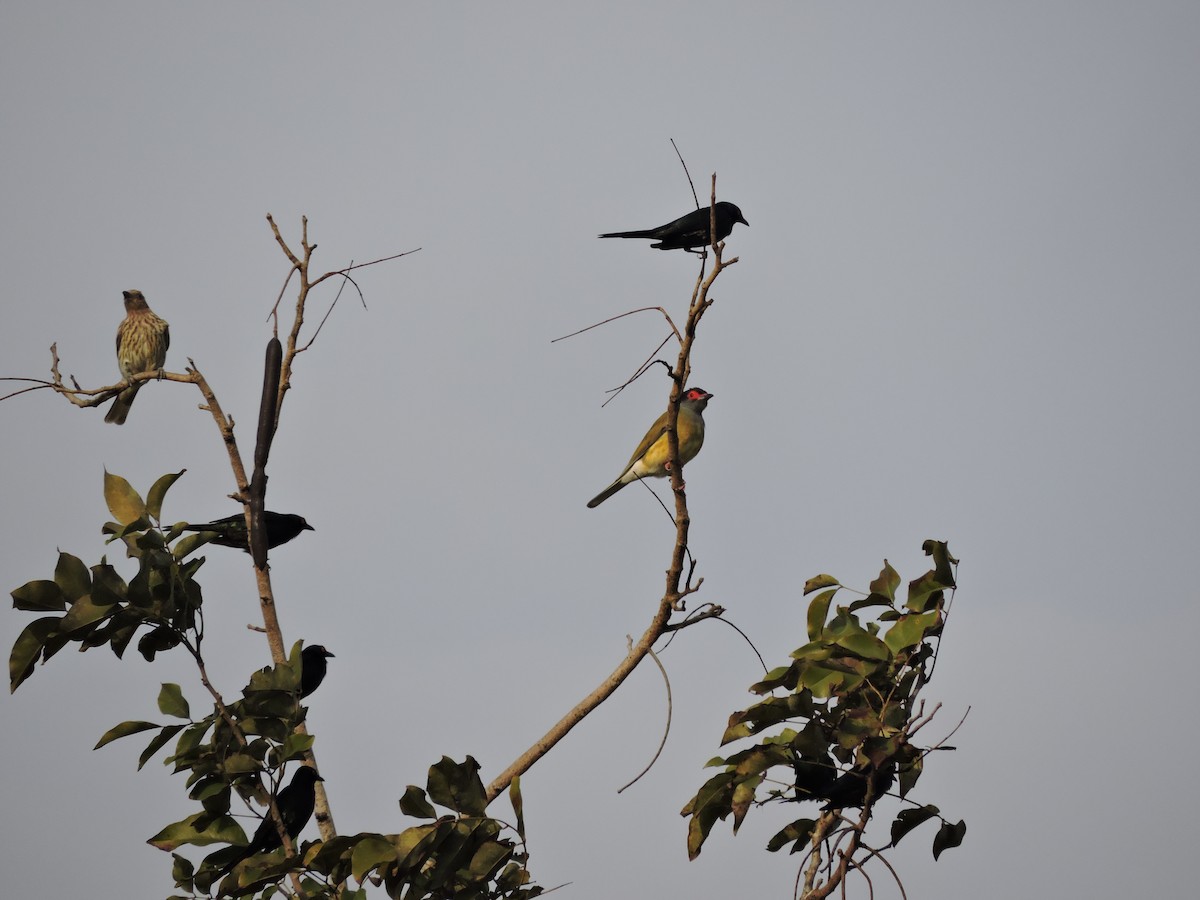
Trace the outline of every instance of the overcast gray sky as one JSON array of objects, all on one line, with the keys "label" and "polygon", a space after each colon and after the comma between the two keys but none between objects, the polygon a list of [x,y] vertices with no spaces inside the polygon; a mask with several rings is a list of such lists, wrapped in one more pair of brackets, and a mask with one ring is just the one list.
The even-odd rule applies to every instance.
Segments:
[{"label": "overcast gray sky", "polygon": [[[139,288],[172,327],[171,371],[194,359],[237,421],[249,452],[270,309],[287,269],[263,219],[271,211],[294,242],[305,214],[324,269],[421,247],[414,256],[360,273],[369,309],[344,299],[297,370],[270,465],[270,508],[304,514],[317,528],[271,557],[285,639],[324,643],[338,655],[309,715],[340,830],[401,830],[397,798],[443,754],[477,756],[488,781],[609,672],[654,611],[674,532],[640,488],[587,511],[665,403],[667,379],[652,374],[602,410],[601,402],[665,336],[661,319],[640,315],[559,344],[550,339],[634,307],[661,305],[683,317],[696,269],[693,258],[594,235],[667,222],[693,203],[669,140],[675,138],[704,195],[710,172],[750,221],[728,240],[741,262],[721,276],[694,355],[695,383],[712,392],[706,447],[687,472],[702,601],[719,602],[774,666],[805,641],[803,579],[824,571],[863,587],[888,557],[907,581],[926,569],[921,540],[940,537],[961,560],[960,590],[930,698],[945,703],[931,733],[971,716],[919,785],[919,797],[968,822],[965,846],[932,861],[927,824],[895,856],[912,898],[1187,896],[1196,798],[1193,650],[1197,632],[1197,285],[1200,281],[1200,6],[1189,2],[641,4],[39,4],[10,0],[0,11],[0,247],[6,276],[1,375],[46,376],[51,342],[84,385],[112,384],[122,289]],[[673,680],[675,725],[662,760],[636,787],[615,795],[652,755],[662,730],[663,683],[649,665],[524,778],[532,873],[567,898],[790,896],[799,858],[765,853],[765,840],[788,820],[777,807],[754,811],[736,839],[720,824],[697,862],[687,863],[681,807],[704,780],[729,712],[747,705],[758,662],[732,630],[715,623],[684,632],[663,657]],[[136,773],[137,739],[91,752],[97,737],[119,720],[153,718],[159,681],[180,681],[196,708],[202,691],[181,656],[157,661],[64,652],[0,705],[0,865],[10,897],[152,897],[170,894],[169,857],[143,841],[191,810],[182,779],[155,762]],[[52,574],[58,548],[99,561],[105,466],[140,486],[185,467],[163,516],[198,521],[237,512],[224,451],[192,388],[150,384],[121,429],[44,392],[4,402],[3,589]],[[214,547],[203,570],[212,676],[230,694],[267,658],[248,559]],[[31,615],[0,615],[0,641],[7,649]]]}]

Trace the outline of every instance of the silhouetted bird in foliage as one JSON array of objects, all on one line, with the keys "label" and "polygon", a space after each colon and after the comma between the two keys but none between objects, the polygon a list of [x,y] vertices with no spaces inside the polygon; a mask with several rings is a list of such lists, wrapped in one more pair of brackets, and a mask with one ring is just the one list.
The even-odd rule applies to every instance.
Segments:
[{"label": "silhouetted bird in foliage", "polygon": [[[184,526],[184,531],[210,532],[217,535],[210,542],[223,546],[242,549],[250,553],[248,530],[244,514],[238,514],[204,524]],[[302,516],[291,514],[282,514],[270,511],[264,511],[264,522],[267,534],[268,548],[272,549],[293,539],[304,530],[315,530]]]},{"label": "silhouetted bird in foliage", "polygon": [[[662,250],[684,249],[689,251],[710,245],[710,208],[706,206],[689,213],[667,224],[652,229],[601,234],[599,238],[635,238],[657,240],[651,247]],[[722,201],[715,204],[717,242],[725,239],[731,232],[735,223],[749,224],[738,207],[732,203]]]},{"label": "silhouetted bird in foliage", "polygon": [[[123,292],[126,315],[118,327],[116,338],[116,350],[119,368],[123,378],[127,380],[140,373],[163,368],[169,344],[169,327],[167,322],[155,314],[149,307],[141,291],[129,290]],[[143,383],[137,383],[125,388],[117,395],[105,417],[107,423],[124,424],[132,404]]]},{"label": "silhouetted bird in foliage", "polygon": [[[301,766],[294,773],[288,785],[281,789],[276,797],[276,804],[288,836],[294,841],[313,814],[315,803],[315,782],[324,780],[315,769],[308,766]],[[231,861],[222,868],[216,877],[222,877],[242,861],[258,853],[271,851],[283,846],[274,820],[268,813],[259,824],[248,845]]]},{"label": "silhouetted bird in foliage", "polygon": [[872,784],[872,800],[877,799],[890,790],[895,780],[896,766],[895,761],[889,761],[880,769],[876,769],[872,766],[857,766],[843,773],[826,786],[815,792],[813,799],[824,799],[828,801],[822,808],[823,812],[834,809],[859,808],[865,803],[868,784]]},{"label": "silhouetted bird in foliage", "polygon": [[321,684],[327,674],[327,658],[334,658],[334,654],[330,652],[322,645],[311,645],[304,648],[301,653],[302,668],[299,694],[299,698],[303,699],[313,693]]}]

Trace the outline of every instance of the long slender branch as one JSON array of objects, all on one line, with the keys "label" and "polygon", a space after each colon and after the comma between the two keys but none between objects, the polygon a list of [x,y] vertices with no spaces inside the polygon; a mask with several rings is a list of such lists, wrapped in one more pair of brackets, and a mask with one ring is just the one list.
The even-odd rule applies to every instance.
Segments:
[{"label": "long slender branch", "polygon": [[[721,257],[723,244],[714,243],[715,266],[706,279],[703,268],[694,288],[675,368],[671,373],[672,385],[667,428],[671,465],[671,481],[676,500],[676,536],[664,592],[652,619],[642,636],[609,676],[564,716],[544,735],[523,753],[487,786],[485,796],[488,804],[507,788],[514,777],[523,774],[591,712],[612,695],[650,651],[655,642],[666,632],[671,613],[682,608],[682,599],[700,586],[690,584],[690,568],[688,583],[682,583],[687,551],[687,539],[690,522],[681,474],[682,467],[676,431],[679,405],[690,373],[690,356],[699,321],[712,302],[708,297],[709,288],[722,270],[737,260],[722,264]],[[714,174],[712,188],[714,205],[716,178]]]}]

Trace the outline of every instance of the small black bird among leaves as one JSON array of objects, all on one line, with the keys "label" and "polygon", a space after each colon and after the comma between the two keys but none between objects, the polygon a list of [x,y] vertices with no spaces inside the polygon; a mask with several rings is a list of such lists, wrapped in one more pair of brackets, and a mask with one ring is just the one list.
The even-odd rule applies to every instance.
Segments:
[{"label": "small black bird among leaves", "polygon": [[[242,549],[250,553],[248,530],[244,514],[238,514],[208,523],[197,525],[186,525],[183,530],[187,531],[206,532],[216,534],[210,542],[223,546]],[[282,514],[270,511],[264,511],[264,522],[267,534],[268,550],[290,541],[305,530],[315,530],[302,516],[291,514]]]},{"label": "small black bird among leaves", "polygon": [[896,766],[894,762],[889,762],[882,768],[877,770],[872,766],[856,766],[840,775],[827,786],[818,792],[819,796],[813,798],[829,800],[822,808],[823,811],[848,808],[861,808],[866,799],[868,784],[872,785],[872,799],[878,799],[891,788],[895,778]]},{"label": "small black bird among leaves", "polygon": [[327,658],[335,658],[334,654],[321,645],[311,645],[304,648],[301,652],[301,661],[302,665],[299,698],[303,699],[313,693],[321,684],[327,674]]},{"label": "small black bird among leaves", "polygon": [[[683,249],[690,251],[708,246],[713,243],[710,237],[711,216],[709,206],[691,212],[667,224],[652,229],[601,234],[599,238],[635,238],[657,240],[651,247],[660,250]],[[731,232],[735,223],[749,224],[738,207],[733,203],[722,201],[715,204],[717,241],[724,240]]]},{"label": "small black bird among leaves", "polygon": [[[277,793],[275,801],[286,832],[293,842],[314,813],[315,802],[315,783],[324,780],[313,767],[302,766],[294,772],[290,783]],[[248,845],[219,871],[217,878],[222,877],[242,861],[258,853],[271,851],[283,846],[275,821],[268,813],[259,824]]]},{"label": "small black bird among leaves", "polygon": [[[141,290],[128,290],[123,292],[126,316],[117,329],[116,350],[121,376],[127,380],[140,373],[163,368],[170,340],[168,323],[150,309]],[[136,383],[126,388],[117,395],[105,417],[107,423],[124,424],[132,404],[143,383]]]}]

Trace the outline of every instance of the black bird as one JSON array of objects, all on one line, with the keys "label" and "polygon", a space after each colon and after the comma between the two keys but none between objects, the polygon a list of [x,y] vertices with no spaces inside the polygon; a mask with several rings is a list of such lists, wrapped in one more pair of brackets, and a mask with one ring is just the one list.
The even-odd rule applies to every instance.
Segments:
[{"label": "black bird", "polygon": [[814,799],[825,799],[829,801],[822,807],[823,811],[848,808],[861,808],[866,799],[868,784],[872,785],[872,799],[878,799],[890,789],[895,779],[896,766],[894,761],[889,761],[880,769],[876,769],[872,766],[856,766],[840,775],[827,786],[815,792]]},{"label": "black bird", "polygon": [[[275,801],[288,836],[293,842],[313,814],[315,803],[315,782],[324,780],[313,767],[302,766],[295,771],[289,784],[278,792]],[[239,863],[255,854],[275,850],[283,845],[274,820],[268,813],[259,824],[248,845],[218,872],[217,878],[221,878]]]},{"label": "black bird", "polygon": [[[662,250],[683,249],[690,251],[710,245],[710,207],[705,207],[691,212],[669,223],[654,229],[600,234],[599,238],[640,238],[658,240],[650,247]],[[715,204],[715,215],[718,241],[724,240],[731,232],[735,223],[749,224],[738,207],[732,203],[722,201]]]},{"label": "black bird", "polygon": [[322,645],[311,645],[304,648],[301,653],[302,665],[299,698],[303,699],[313,693],[320,685],[324,679],[327,671],[327,658],[334,658],[334,654],[330,652]]},{"label": "black bird", "polygon": [[[186,525],[182,530],[215,533],[216,537],[212,538],[211,543],[244,550],[250,552],[248,531],[244,514],[238,514],[208,523],[197,525]],[[315,530],[302,516],[291,514],[282,514],[270,511],[264,511],[264,521],[267,533],[268,549],[272,549],[290,541],[305,530]]]}]

